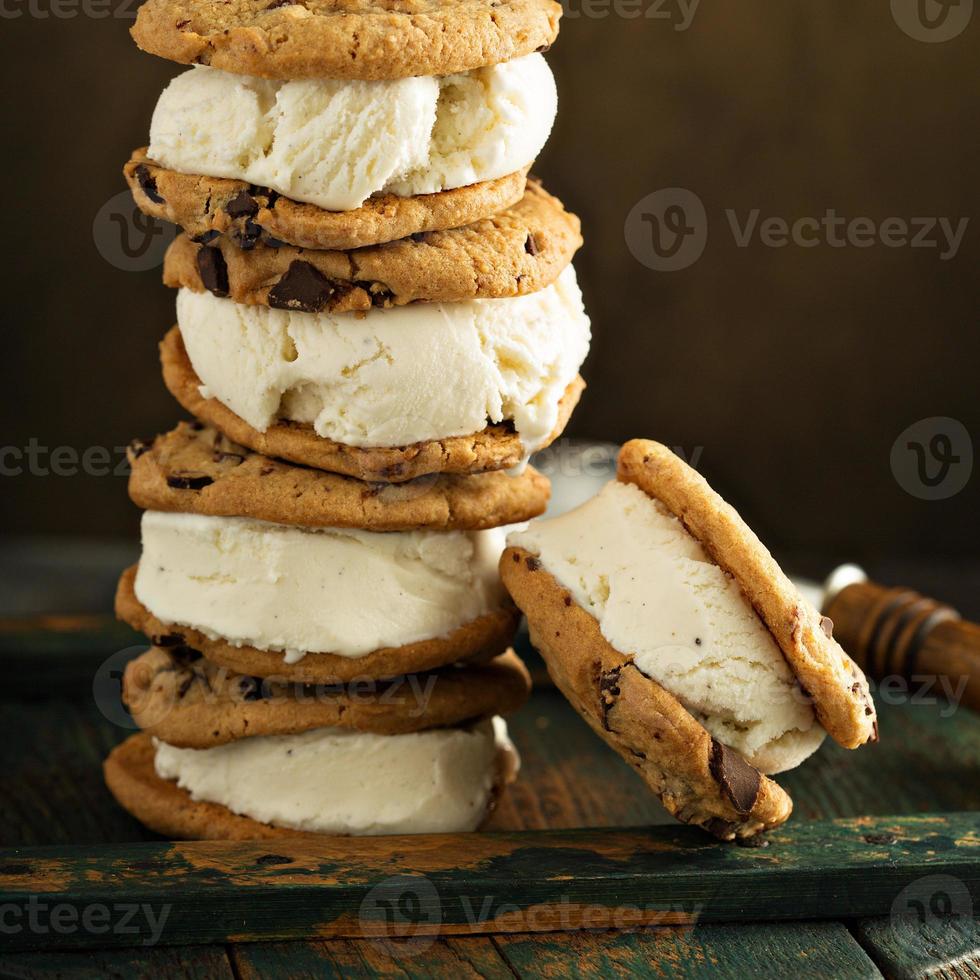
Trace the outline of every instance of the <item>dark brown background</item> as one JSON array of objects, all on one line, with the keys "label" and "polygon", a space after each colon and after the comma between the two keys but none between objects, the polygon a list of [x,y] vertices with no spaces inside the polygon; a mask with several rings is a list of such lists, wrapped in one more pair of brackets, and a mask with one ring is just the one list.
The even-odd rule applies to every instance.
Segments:
[{"label": "dark brown background", "polygon": [[[978,384],[977,229],[971,224],[957,258],[943,263],[934,250],[735,247],[722,217],[725,208],[796,218],[835,208],[843,215],[976,217],[978,198],[977,64],[980,12],[961,36],[944,44],[922,44],[899,31],[885,2],[856,4],[848,0],[704,2],[685,32],[673,20],[624,18],[596,0],[590,17],[577,1],[549,58],[558,79],[561,103],[557,126],[537,170],[583,219],[587,243],[577,263],[594,327],[594,348],[585,370],[590,387],[570,430],[577,435],[618,441],[642,434],[701,454],[700,467],[778,549],[838,558],[939,556],[959,560],[977,554],[977,473],[959,495],[938,503],[915,499],[897,485],[888,462],[892,443],[907,425],[926,416],[951,416],[980,433]],[[172,319],[173,296],[158,283],[159,272],[125,273],[104,260],[93,241],[92,216],[123,187],[119,169],[131,148],[144,143],[156,95],[177,67],[137,51],[127,34],[129,18],[36,18],[3,19],[5,266],[3,357],[4,446],[108,446],[165,429],[179,415],[158,378],[155,344]],[[137,517],[119,477],[0,477],[5,532],[135,536]],[[636,261],[624,241],[624,218],[642,196],[669,185],[690,188],[705,202],[711,231],[703,258],[685,271],[657,274]]]}]

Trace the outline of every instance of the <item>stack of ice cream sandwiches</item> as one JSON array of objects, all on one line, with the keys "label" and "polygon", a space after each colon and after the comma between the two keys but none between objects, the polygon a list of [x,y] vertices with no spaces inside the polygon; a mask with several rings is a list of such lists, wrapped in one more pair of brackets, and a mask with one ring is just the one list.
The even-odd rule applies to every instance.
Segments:
[{"label": "stack of ice cream sandwiches", "polygon": [[106,760],[106,782],[121,804],[150,828],[180,838],[256,838],[303,833],[371,834],[474,830],[481,825],[518,766],[502,717],[520,706],[530,690],[527,671],[509,647],[519,615],[497,574],[506,528],[543,513],[550,487],[526,460],[560,434],[578,399],[590,330],[570,260],[581,243],[578,220],[527,173],[553,126],[555,85],[542,53],[556,37],[560,6],[552,0],[429,0],[423,2],[147,0],[132,31],[141,49],[193,67],[174,78],[154,109],[148,148],[136,151],[124,170],[139,208],[183,228],[165,258],[164,281],[177,289],[177,323],[160,344],[164,382],[195,420],[131,449],[130,496],[143,509],[141,561],[119,581],[117,614],[149,637],[152,646],[126,668],[123,695],[140,729]]}]

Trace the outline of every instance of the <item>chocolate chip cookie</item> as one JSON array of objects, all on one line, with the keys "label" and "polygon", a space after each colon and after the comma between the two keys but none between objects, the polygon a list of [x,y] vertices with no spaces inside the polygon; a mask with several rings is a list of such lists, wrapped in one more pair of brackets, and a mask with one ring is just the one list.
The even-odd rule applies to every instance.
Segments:
[{"label": "chocolate chip cookie", "polygon": [[369,198],[362,206],[349,211],[331,212],[311,204],[294,201],[273,191],[238,180],[182,173],[164,168],[148,158],[145,148],[135,151],[123,170],[137,206],[147,215],[179,225],[197,244],[210,244],[222,235],[246,251],[261,245],[276,247],[287,244],[303,249],[348,250],[472,224],[515,206],[524,196],[527,175],[522,171],[496,179],[436,193],[405,198],[386,193]]},{"label": "chocolate chip cookie", "polygon": [[143,509],[250,518],[304,527],[366,528],[375,531],[405,531],[423,528],[443,530],[477,530],[526,521],[544,512],[550,491],[549,481],[530,466],[519,476],[497,471],[470,475],[435,474],[399,484],[369,483],[347,476],[289,464],[262,455],[228,439],[217,430],[201,423],[182,422],[173,430],[149,443],[137,440],[127,450],[132,470],[128,486],[131,499]]},{"label": "chocolate chip cookie", "polygon": [[526,295],[552,285],[582,243],[579,220],[533,180],[522,199],[507,210],[463,227],[426,233],[380,245],[345,251],[309,250],[283,244],[279,248],[257,243],[247,250],[223,235],[203,245],[182,233],[170,246],[165,257],[164,282],[168,286],[209,292],[242,303],[310,313],[360,312],[418,302],[461,302],[474,299],[503,298]]},{"label": "chocolate chip cookie", "polygon": [[148,0],[140,8],[131,32],[140,49],[183,64],[204,64],[239,74],[278,79],[303,78],[389,79],[421,75],[446,75],[494,64],[547,48],[556,39],[562,6],[552,0],[301,0],[226,0],[218,5],[211,0]]}]

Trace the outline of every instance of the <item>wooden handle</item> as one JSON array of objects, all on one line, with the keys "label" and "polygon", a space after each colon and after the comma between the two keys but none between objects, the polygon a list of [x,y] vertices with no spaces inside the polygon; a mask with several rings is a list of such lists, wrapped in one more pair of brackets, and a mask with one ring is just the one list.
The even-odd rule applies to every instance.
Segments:
[{"label": "wooden handle", "polygon": [[964,620],[950,607],[905,588],[888,588],[869,581],[850,584],[830,598],[823,611],[834,622],[834,636],[866,673],[878,680],[896,675],[920,685],[930,678],[936,681],[932,693],[943,694],[976,711],[980,711],[980,626]]}]

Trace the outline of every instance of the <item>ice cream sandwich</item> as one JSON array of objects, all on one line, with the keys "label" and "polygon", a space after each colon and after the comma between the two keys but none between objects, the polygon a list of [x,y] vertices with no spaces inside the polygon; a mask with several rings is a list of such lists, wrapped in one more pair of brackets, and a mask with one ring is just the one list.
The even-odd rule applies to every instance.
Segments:
[{"label": "ice cream sandwich", "polygon": [[486,664],[407,676],[383,682],[366,681],[330,686],[297,684],[283,678],[265,679],[236,674],[181,646],[150,649],[127,666],[122,696],[143,731],[118,746],[104,763],[107,784],[122,806],[151,829],[174,838],[256,839],[305,834],[381,834],[473,831],[484,822],[504,787],[515,777],[519,763],[502,718],[525,702],[530,686],[527,670],[512,651]]},{"label": "ice cream sandwich", "polygon": [[317,683],[397,676],[464,661],[483,661],[505,651],[513,635],[517,613],[498,580],[497,562],[505,540],[499,525],[522,522],[544,510],[548,482],[531,468],[516,478],[498,472],[474,477],[437,477],[393,488],[268,460],[198,424],[186,424],[151,443],[131,446],[131,497],[143,507],[141,560],[121,577],[116,603],[117,615],[157,643],[191,646],[216,663],[241,673]]},{"label": "ice cream sandwich", "polygon": [[800,764],[821,745],[826,733],[849,749],[877,738],[875,713],[864,675],[832,638],[832,625],[804,599],[739,515],[690,467],[659,443],[636,439],[622,446],[617,479],[580,507],[554,519],[534,521],[525,531],[512,533],[499,567],[506,587],[527,618],[532,640],[544,657],[554,681],[589,724],[638,771],[674,816],[725,839],[748,837],[784,822],[791,812],[791,799],[769,776]]}]

